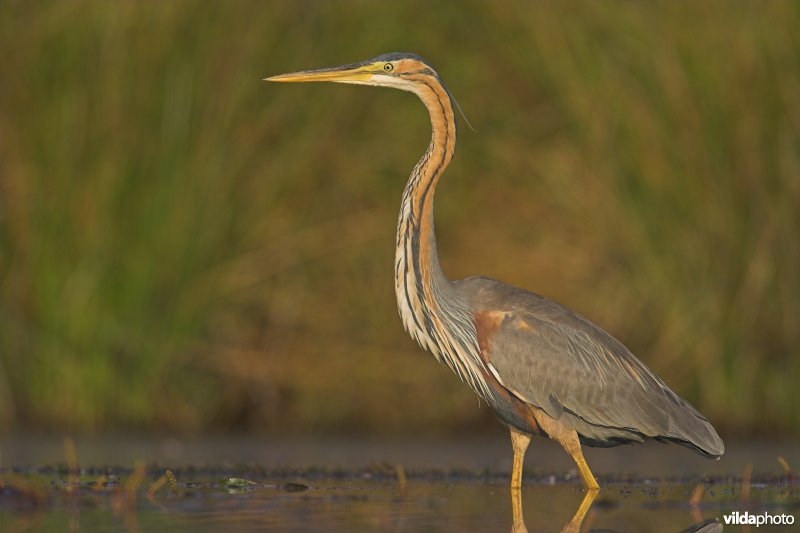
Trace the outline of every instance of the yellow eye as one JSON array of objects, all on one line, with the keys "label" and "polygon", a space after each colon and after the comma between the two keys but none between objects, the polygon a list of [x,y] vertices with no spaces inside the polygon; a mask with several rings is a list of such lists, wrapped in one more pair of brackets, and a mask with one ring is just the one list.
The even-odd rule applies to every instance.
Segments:
[{"label": "yellow eye", "polygon": [[390,72],[394,69],[393,64],[389,63],[386,63],[383,68],[385,72]]}]

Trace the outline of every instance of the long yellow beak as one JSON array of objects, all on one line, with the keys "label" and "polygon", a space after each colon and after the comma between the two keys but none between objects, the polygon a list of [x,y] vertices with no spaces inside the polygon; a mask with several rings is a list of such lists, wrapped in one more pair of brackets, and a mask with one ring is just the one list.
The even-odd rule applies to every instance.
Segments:
[{"label": "long yellow beak", "polygon": [[289,73],[272,76],[264,79],[264,81],[281,82],[338,82],[343,83],[365,81],[371,78],[375,72],[375,68],[370,65],[344,65],[344,66],[303,71]]}]

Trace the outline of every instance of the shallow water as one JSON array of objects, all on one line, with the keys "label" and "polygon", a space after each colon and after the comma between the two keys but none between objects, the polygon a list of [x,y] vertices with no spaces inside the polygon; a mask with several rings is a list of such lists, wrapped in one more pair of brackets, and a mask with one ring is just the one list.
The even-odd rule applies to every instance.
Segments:
[{"label": "shallow water", "polygon": [[[78,477],[63,466],[23,466],[63,463],[64,451],[62,439],[26,438],[0,440],[4,468],[0,493],[0,530],[167,531],[337,530],[468,531],[570,531],[691,531],[706,523],[706,531],[753,531],[744,527],[707,523],[733,511],[791,515],[800,520],[800,486],[777,461],[778,455],[794,466],[800,459],[796,444],[731,444],[723,461],[706,461],[679,447],[654,444],[605,450],[588,450],[587,457],[603,488],[592,498],[580,487],[569,461],[558,448],[537,440],[527,456],[525,484],[517,501],[508,489],[509,448],[504,439],[455,440],[375,441],[246,438],[212,437],[195,441],[171,439],[125,439],[115,438],[78,440],[75,447],[82,466]],[[131,464],[139,458],[139,468],[84,465]],[[800,530],[800,525],[758,529],[782,531]],[[155,486],[169,468],[175,474],[172,483],[165,477]],[[754,465],[748,482],[745,465]]]}]

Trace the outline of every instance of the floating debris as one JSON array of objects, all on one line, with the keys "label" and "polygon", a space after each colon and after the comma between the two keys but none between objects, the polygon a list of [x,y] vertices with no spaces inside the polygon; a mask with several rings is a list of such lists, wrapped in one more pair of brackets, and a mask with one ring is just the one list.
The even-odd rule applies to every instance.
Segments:
[{"label": "floating debris", "polygon": [[261,484],[255,482],[247,479],[241,478],[229,478],[224,484],[225,488],[232,494],[248,492],[254,491],[256,487],[261,486]]},{"label": "floating debris", "polygon": [[278,486],[280,489],[287,492],[302,492],[308,490],[309,488],[307,485],[299,483],[287,483]]},{"label": "floating debris", "polygon": [[168,469],[167,469],[164,474],[167,479],[169,486],[171,490],[176,490],[178,487],[177,480],[172,470]]},{"label": "floating debris", "polygon": [[257,485],[258,483],[246,479],[240,478],[229,478],[224,485],[227,487],[243,487]]}]

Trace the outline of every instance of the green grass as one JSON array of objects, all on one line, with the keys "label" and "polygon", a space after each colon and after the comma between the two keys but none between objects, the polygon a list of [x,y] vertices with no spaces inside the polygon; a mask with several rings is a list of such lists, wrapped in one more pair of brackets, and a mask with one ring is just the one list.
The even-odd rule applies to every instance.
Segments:
[{"label": "green grass", "polygon": [[14,2],[0,7],[0,312],[0,426],[94,430],[116,428],[196,430],[242,428],[294,431],[456,431],[490,423],[491,416],[451,374],[408,341],[396,315],[391,279],[395,216],[405,178],[428,141],[427,116],[413,96],[394,91],[342,86],[267,86],[260,78],[280,72],[359,60],[393,50],[413,50],[433,61],[478,131],[461,130],[459,150],[437,197],[437,225],[443,265],[452,278],[482,273],[540,292],[577,310],[620,338],[728,435],[798,435],[800,272],[800,9],[788,2],[550,4],[462,2],[229,2]]}]

